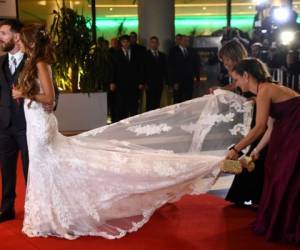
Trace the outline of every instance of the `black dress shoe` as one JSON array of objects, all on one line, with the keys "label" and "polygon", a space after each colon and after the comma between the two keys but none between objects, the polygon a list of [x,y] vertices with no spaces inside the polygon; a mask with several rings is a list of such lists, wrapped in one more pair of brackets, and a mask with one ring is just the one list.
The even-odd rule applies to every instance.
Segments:
[{"label": "black dress shoe", "polygon": [[3,222],[10,220],[16,219],[15,218],[15,212],[13,211],[1,211],[0,214],[0,223]]}]

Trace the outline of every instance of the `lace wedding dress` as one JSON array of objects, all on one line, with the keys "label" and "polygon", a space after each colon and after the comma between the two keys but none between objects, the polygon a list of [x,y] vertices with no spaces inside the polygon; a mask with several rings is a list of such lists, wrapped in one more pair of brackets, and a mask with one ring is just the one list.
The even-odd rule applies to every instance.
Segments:
[{"label": "lace wedding dress", "polygon": [[40,103],[32,102],[28,108],[29,100],[25,100],[24,106],[27,125],[27,135],[30,163],[25,205],[23,232],[30,237],[41,236],[55,236],[70,239],[85,235],[100,236],[109,239],[122,238],[126,233],[136,231],[147,222],[156,209],[168,202],[173,202],[186,194],[199,194],[207,191],[215,181],[219,173],[218,162],[224,157],[227,147],[241,138],[250,128],[252,105],[242,97],[228,91],[217,91],[217,93],[149,112],[106,126],[71,137],[66,137],[58,132],[57,121],[54,114],[45,113]]}]

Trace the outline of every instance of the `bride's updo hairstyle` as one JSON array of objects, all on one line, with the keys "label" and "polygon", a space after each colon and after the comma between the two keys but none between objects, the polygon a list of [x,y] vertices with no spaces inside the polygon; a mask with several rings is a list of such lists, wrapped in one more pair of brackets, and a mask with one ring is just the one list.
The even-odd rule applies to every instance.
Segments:
[{"label": "bride's updo hairstyle", "polygon": [[260,60],[255,58],[248,58],[240,61],[233,69],[237,74],[242,76],[245,72],[246,72],[251,75],[254,79],[256,79],[258,83],[268,82],[272,82],[272,78],[268,70],[266,65]]},{"label": "bride's updo hairstyle", "polygon": [[52,44],[49,36],[46,30],[44,25],[36,23],[23,27],[20,33],[20,38],[24,48],[23,48],[27,58],[24,68],[19,78],[17,89],[20,89],[25,97],[30,98],[39,93],[39,86],[36,81],[37,77],[37,63],[41,61],[51,65],[54,61],[54,52]]}]

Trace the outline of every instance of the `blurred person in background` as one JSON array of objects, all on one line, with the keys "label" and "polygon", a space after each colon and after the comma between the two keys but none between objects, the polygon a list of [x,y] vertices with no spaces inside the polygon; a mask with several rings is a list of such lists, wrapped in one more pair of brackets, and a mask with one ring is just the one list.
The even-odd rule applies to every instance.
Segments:
[{"label": "blurred person in background", "polygon": [[161,97],[164,83],[168,82],[167,81],[167,65],[166,56],[163,52],[159,51],[159,40],[157,36],[152,36],[149,41],[149,49],[146,54],[145,69],[146,96],[146,109],[147,111],[159,108],[160,106]]},{"label": "blurred person in background", "polygon": [[179,42],[179,45],[174,47],[170,51],[168,60],[169,64],[169,75],[170,83],[173,89],[173,102],[177,103],[192,99],[193,95],[194,85],[195,82],[200,80],[200,61],[196,54],[193,50],[189,48],[189,37],[184,35],[183,35]]}]

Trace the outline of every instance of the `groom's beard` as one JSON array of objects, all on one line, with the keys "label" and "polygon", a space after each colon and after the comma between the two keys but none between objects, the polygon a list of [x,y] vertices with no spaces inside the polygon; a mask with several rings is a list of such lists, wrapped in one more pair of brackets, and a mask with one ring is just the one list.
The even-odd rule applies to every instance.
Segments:
[{"label": "groom's beard", "polygon": [[14,49],[15,45],[14,41],[13,40],[12,38],[10,41],[9,39],[9,41],[5,43],[4,41],[0,40],[0,45],[3,52],[8,52]]}]

